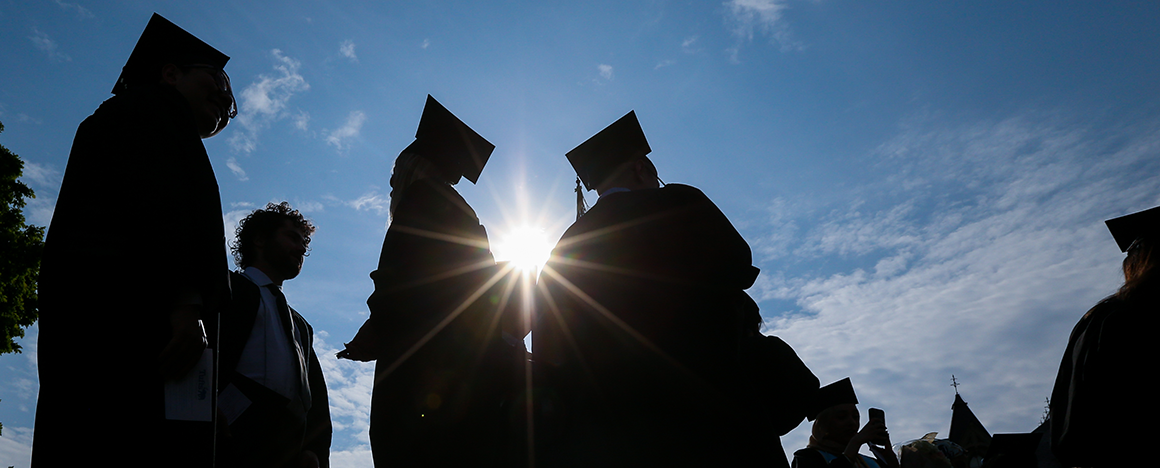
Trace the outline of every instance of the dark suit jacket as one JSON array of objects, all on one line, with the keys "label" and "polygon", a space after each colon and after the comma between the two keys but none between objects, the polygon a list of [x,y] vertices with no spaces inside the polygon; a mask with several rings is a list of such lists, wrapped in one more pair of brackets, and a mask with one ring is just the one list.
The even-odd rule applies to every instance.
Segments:
[{"label": "dark suit jacket", "polygon": [[[212,448],[212,424],[201,424],[209,430],[183,435],[180,426],[199,426],[163,421],[163,382],[158,373],[157,356],[170,338],[169,314],[183,293],[201,296],[206,320],[216,313],[216,303],[229,294],[222,211],[215,177],[186,100],[174,89],[161,85],[124,92],[105,101],[77,130],[46,241],[39,279],[39,389],[32,466],[68,466],[77,453],[108,453],[109,449],[124,446],[127,434],[132,434],[135,450],[114,450],[126,466],[188,463]],[[100,430],[94,430],[91,423],[99,422]]]},{"label": "dark suit jacket", "polygon": [[309,408],[304,416],[288,410],[288,399],[237,373],[236,368],[254,324],[260,304],[260,288],[242,274],[230,272],[233,294],[230,306],[221,314],[219,392],[232,384],[251,400],[251,405],[231,426],[227,434],[219,430],[219,466],[282,466],[306,449],[315,453],[323,467],[328,466],[332,430],[326,386],[317,356],[312,346],[313,329],[300,314],[291,307],[290,311],[296,328],[302,330],[299,334],[301,348],[308,353],[308,380],[311,399]]}]

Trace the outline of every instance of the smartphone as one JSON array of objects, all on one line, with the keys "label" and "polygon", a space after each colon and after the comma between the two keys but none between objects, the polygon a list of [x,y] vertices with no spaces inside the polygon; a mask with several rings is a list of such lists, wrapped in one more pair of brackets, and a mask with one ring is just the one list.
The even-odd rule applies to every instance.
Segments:
[{"label": "smartphone", "polygon": [[[871,420],[877,419],[881,421],[885,427],[885,418],[883,409],[873,408],[868,409],[868,418]],[[873,450],[875,444],[883,446],[888,445],[888,439],[881,440],[874,440],[870,446]]]}]

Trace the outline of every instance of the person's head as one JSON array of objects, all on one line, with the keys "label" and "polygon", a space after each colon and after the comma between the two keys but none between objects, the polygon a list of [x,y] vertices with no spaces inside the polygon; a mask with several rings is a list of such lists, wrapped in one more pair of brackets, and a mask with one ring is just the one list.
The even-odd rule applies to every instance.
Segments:
[{"label": "person's head", "polygon": [[829,407],[818,413],[812,427],[812,436],[817,440],[833,442],[842,445],[846,445],[860,429],[860,418],[856,403],[845,403]]},{"label": "person's head", "polygon": [[238,266],[243,269],[253,266],[261,270],[276,283],[296,277],[300,271],[305,257],[308,253],[311,236],[315,231],[315,226],[298,211],[292,208],[287,201],[279,204],[269,203],[264,209],[256,210],[240,221],[236,230],[236,239],[231,245],[231,250]]},{"label": "person's head", "polygon": [[566,156],[587,190],[595,190],[600,194],[612,187],[622,187],[630,190],[659,187],[656,168],[646,156],[652,152],[634,110],[625,115],[568,152]]},{"label": "person's head", "polygon": [[229,79],[223,69],[230,58],[161,16],[154,13],[147,25],[125,65],[112,90],[113,95],[128,91],[146,90],[161,86],[171,87],[180,93],[190,107],[199,135],[205,139],[219,133],[238,112]]},{"label": "person's head", "polygon": [[820,441],[829,441],[844,445],[859,431],[859,414],[856,406],[858,400],[850,379],[845,378],[821,387],[807,401],[807,419],[814,421],[812,432],[813,438]]},{"label": "person's head", "polygon": [[1160,206],[1148,209],[1104,221],[1118,246],[1126,255],[1122,265],[1125,282],[1117,294],[1120,298],[1127,298],[1138,290],[1145,291],[1156,288],[1146,286],[1153,284],[1152,278],[1156,276],[1156,265],[1160,260],[1155,254],[1157,245],[1160,244]]},{"label": "person's head", "polygon": [[647,156],[641,156],[620,165],[614,172],[595,187],[598,195],[611,188],[620,187],[635,190],[655,188],[660,188],[660,180],[655,166]]},{"label": "person's head", "polygon": [[1119,293],[1125,296],[1131,294],[1146,280],[1156,275],[1158,259],[1156,253],[1156,242],[1149,237],[1141,237],[1134,241],[1128,249],[1122,265],[1125,282]]},{"label": "person's head", "polygon": [[[495,147],[428,94],[414,141],[403,150],[396,162],[395,172],[399,173],[401,169],[406,169],[408,160],[404,156],[413,157],[418,156],[432,166],[425,169],[427,176],[437,176],[453,186],[464,178],[475,184]],[[392,183],[395,189],[401,188]]]},{"label": "person's head", "polygon": [[200,137],[207,138],[214,136],[227,126],[231,118],[236,116],[236,107],[229,78],[223,69],[205,64],[189,64],[179,65],[172,63],[166,63],[161,67],[160,74],[161,83],[172,87],[182,95],[191,108]]},{"label": "person's head", "polygon": [[458,181],[458,177],[454,182],[449,180],[444,171],[428,159],[415,153],[404,152],[398,156],[395,162],[390,179],[391,195],[389,209],[389,213],[393,216],[399,199],[403,191],[416,181],[424,179],[433,179],[452,184]]}]

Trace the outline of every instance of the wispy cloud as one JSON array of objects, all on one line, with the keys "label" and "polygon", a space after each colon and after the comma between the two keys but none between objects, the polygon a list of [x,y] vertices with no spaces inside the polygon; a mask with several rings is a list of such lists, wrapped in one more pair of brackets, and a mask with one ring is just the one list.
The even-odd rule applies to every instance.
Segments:
[{"label": "wispy cloud", "polygon": [[71,61],[71,57],[60,51],[57,43],[46,34],[34,27],[32,36],[27,37],[34,45],[38,49],[45,53],[51,61],[57,62],[66,61]]},{"label": "wispy cloud", "polygon": [[[1160,181],[1160,121],[1097,132],[1083,124],[1053,116],[1030,113],[1000,121],[950,125],[918,118],[874,152],[878,168],[886,172],[881,182],[848,190],[848,207],[796,212],[793,204],[780,199],[770,206],[769,231],[754,242],[755,251],[773,253],[760,263],[764,272],[752,292],[763,304],[769,330],[791,343],[824,383],[851,375],[864,405],[899,409],[892,419],[892,433],[900,441],[947,428],[953,390],[946,388],[951,373],[970,383],[963,391],[973,410],[992,432],[1023,432],[1036,427],[1069,331],[1084,311],[1122,282],[1117,266],[1122,258],[1101,220],[1160,204],[1156,189]],[[805,424],[785,439],[788,448],[804,445],[810,427]]]},{"label": "wispy cloud", "polygon": [[326,380],[332,422],[336,435],[335,439],[336,443],[331,452],[331,462],[333,466],[369,467],[373,465],[370,454],[369,441],[369,426],[370,398],[374,383],[374,364],[345,360],[339,360],[334,356],[340,349],[328,342],[329,334],[324,330],[317,330],[314,337],[314,347]]},{"label": "wispy cloud", "polygon": [[[4,378],[0,380],[0,393],[3,397],[3,403],[10,418],[22,413],[28,424],[32,424],[38,388],[37,376],[39,322],[26,328],[24,338],[16,338],[16,342],[23,347],[22,354],[6,354],[0,357],[0,368],[4,368]],[[33,428],[19,426],[12,424],[4,424],[3,435],[0,439],[0,458],[6,466],[28,466],[31,454],[31,445],[33,438]],[[5,423],[12,423],[12,420],[6,419]]]},{"label": "wispy cloud", "polygon": [[659,69],[665,67],[675,65],[677,62],[674,60],[668,59],[658,62],[657,65],[653,68],[655,69]]},{"label": "wispy cloud", "polygon": [[324,206],[322,203],[315,201],[306,201],[304,202],[298,202],[294,205],[297,209],[303,213],[308,213],[319,212],[324,210]]},{"label": "wispy cloud", "polygon": [[430,44],[430,40],[429,39],[425,39],[421,42],[420,47],[420,48],[425,49],[427,49],[428,48]]},{"label": "wispy cloud", "polygon": [[39,226],[48,226],[51,221],[56,202],[55,198],[59,191],[62,180],[62,173],[48,165],[44,165],[31,161],[25,160],[21,178],[35,192],[35,198],[25,200],[26,204],[22,211],[28,224]]},{"label": "wispy cloud", "polygon": [[55,191],[59,190],[62,174],[58,171],[49,166],[40,164],[32,161],[23,160],[24,164],[21,179],[31,182],[34,189],[46,188]]},{"label": "wispy cloud", "polygon": [[355,52],[355,44],[350,40],[344,40],[340,45],[340,54],[345,57],[356,63],[358,62],[358,58]]},{"label": "wispy cloud", "polygon": [[248,177],[244,169],[239,165],[234,157],[229,157],[226,163],[227,166],[239,181],[248,181]]},{"label": "wispy cloud", "polygon": [[733,47],[726,49],[731,61],[738,62],[739,58],[740,47],[745,43],[752,41],[756,33],[768,37],[771,42],[778,45],[783,52],[803,49],[804,45],[794,39],[790,29],[783,19],[784,12],[789,8],[787,0],[730,0],[723,4],[726,8],[725,19],[737,41]]},{"label": "wispy cloud", "polygon": [[698,44],[699,37],[695,35],[690,37],[689,37],[682,41],[681,48],[683,52],[691,54],[700,51],[701,49]]},{"label": "wispy cloud", "polygon": [[299,61],[285,55],[278,49],[273,49],[271,54],[275,62],[274,67],[275,75],[259,75],[257,80],[245,87],[240,94],[239,114],[235,121],[243,128],[230,137],[229,142],[235,151],[249,153],[257,149],[259,133],[276,121],[289,117],[294,118],[295,127],[303,128],[299,125],[302,121],[299,117],[304,113],[292,114],[287,110],[289,100],[297,93],[309,90],[310,86],[298,71],[301,65]]},{"label": "wispy cloud", "polygon": [[326,138],[327,143],[334,146],[341,151],[345,149],[349,146],[349,140],[358,136],[362,126],[366,119],[366,115],[361,111],[356,110],[351,112],[342,126],[334,130],[329,132]]},{"label": "wispy cloud", "polygon": [[597,67],[599,73],[602,78],[606,80],[613,80],[613,68],[611,65],[603,64],[598,64]]},{"label": "wispy cloud", "polygon": [[53,0],[57,5],[66,10],[75,11],[78,17],[83,18],[94,18],[95,16],[91,11],[78,4],[74,3],[65,2],[61,0]]},{"label": "wispy cloud", "polygon": [[[42,124],[41,120],[37,118],[34,118],[24,113],[18,113],[14,116],[15,122],[22,123],[32,123],[38,125]],[[6,121],[10,124],[13,123],[13,119],[10,119],[6,111],[6,106],[0,102],[0,120]]]},{"label": "wispy cloud", "polygon": [[309,126],[310,114],[303,110],[300,110],[291,117],[293,123],[296,128],[302,131],[307,131]]},{"label": "wispy cloud", "polygon": [[3,437],[0,437],[0,460],[4,460],[5,466],[26,466],[31,457],[31,447],[33,432],[33,428],[27,427],[14,427],[6,424],[3,430]]},{"label": "wispy cloud", "polygon": [[371,191],[354,200],[343,202],[345,204],[357,210],[375,211],[379,215],[384,215],[389,213],[389,197],[382,196],[376,191]]}]

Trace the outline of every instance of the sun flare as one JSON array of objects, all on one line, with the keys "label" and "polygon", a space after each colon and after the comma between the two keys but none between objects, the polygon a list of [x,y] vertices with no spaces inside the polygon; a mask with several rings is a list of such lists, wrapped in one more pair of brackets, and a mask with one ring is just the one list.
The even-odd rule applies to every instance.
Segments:
[{"label": "sun flare", "polygon": [[499,241],[492,244],[492,248],[496,261],[510,261],[513,266],[525,271],[538,272],[547,261],[553,247],[542,228],[524,225],[510,230],[499,236]]}]

